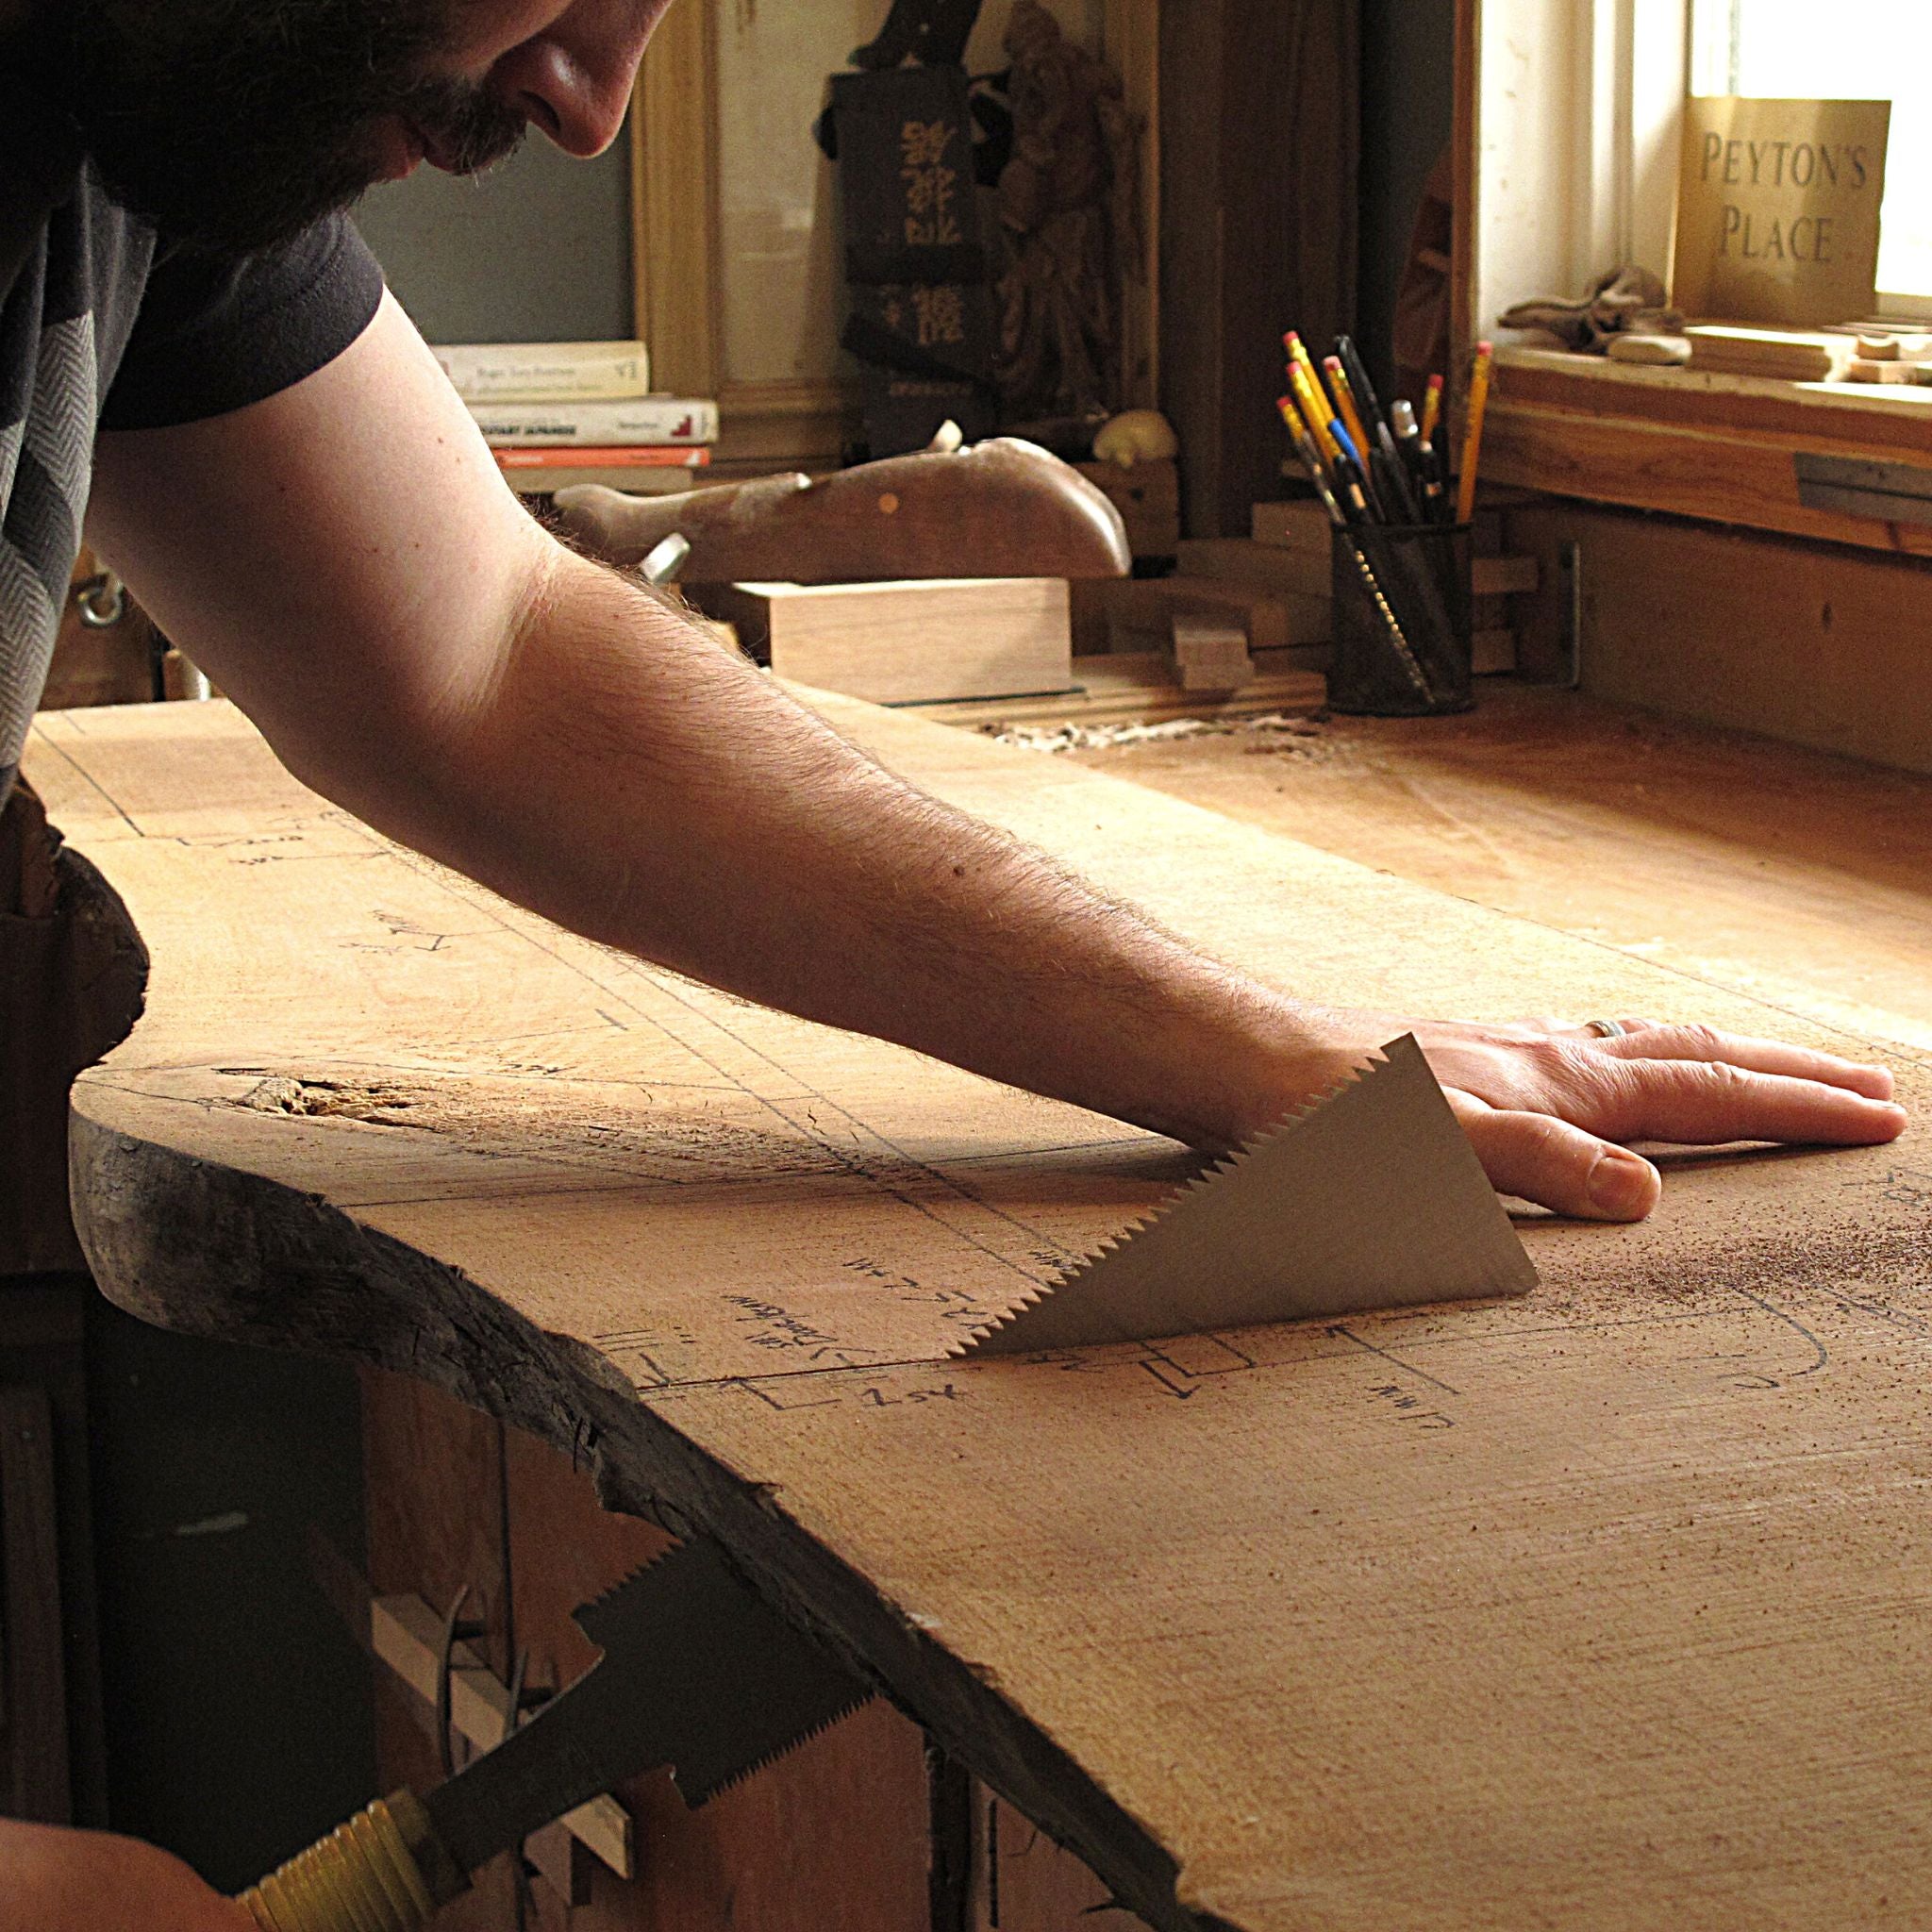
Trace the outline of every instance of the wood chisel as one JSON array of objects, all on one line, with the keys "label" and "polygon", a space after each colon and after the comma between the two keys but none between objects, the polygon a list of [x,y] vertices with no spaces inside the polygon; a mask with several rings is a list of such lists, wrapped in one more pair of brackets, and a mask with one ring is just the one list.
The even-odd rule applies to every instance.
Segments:
[{"label": "wood chisel", "polygon": [[694,1808],[865,1702],[871,1691],[768,1607],[734,1572],[715,1543],[685,1543],[573,1613],[577,1624],[603,1653],[599,1661],[498,1745],[423,1797],[405,1790],[377,1802],[242,1895],[262,1932],[412,1932],[470,1885],[472,1873],[558,1817],[641,1772],[668,1764],[682,1797]]}]

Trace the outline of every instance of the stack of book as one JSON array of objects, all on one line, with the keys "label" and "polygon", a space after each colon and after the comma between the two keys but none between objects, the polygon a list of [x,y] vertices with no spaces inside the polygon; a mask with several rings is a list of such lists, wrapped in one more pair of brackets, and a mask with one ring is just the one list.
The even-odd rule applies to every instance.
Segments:
[{"label": "stack of book", "polygon": [[718,414],[715,403],[651,393],[648,356],[641,341],[618,341],[442,345],[432,352],[468,406],[512,486],[525,494],[545,492],[584,482],[643,492],[689,487],[691,471],[706,466],[718,434]]}]

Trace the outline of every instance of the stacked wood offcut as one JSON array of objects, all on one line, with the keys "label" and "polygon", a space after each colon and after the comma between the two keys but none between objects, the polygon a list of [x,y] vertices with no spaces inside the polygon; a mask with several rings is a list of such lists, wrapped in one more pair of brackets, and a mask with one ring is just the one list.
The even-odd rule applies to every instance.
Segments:
[{"label": "stacked wood offcut", "polygon": [[1174,575],[1074,587],[1075,652],[1162,652],[1171,661],[1184,690],[1224,691],[1241,689],[1257,677],[1326,674],[1332,635],[1327,523],[1317,504],[1284,503],[1257,506],[1254,538],[1176,540]]},{"label": "stacked wood offcut", "polygon": [[1698,325],[1685,331],[1691,346],[1690,367],[1696,372],[1794,381],[1824,381],[1843,376],[1857,349],[1857,339],[1848,335],[1717,325]]}]

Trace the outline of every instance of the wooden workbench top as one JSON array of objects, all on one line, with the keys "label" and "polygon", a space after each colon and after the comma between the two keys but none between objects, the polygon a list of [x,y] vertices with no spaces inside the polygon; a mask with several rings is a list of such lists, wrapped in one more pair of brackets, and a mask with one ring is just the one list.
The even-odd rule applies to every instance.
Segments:
[{"label": "wooden workbench top", "polygon": [[[1174,1147],[1072,1109],[726,999],[571,938],[377,838],[300,789],[225,707],[176,706],[45,718],[26,762],[55,818],[121,893],[155,955],[146,1017],[75,1093],[75,1209],[104,1289],[152,1319],[239,1338],[361,1356],[427,1375],[591,1460],[612,1502],[721,1537],[758,1583],[863,1668],[1157,1924],[1255,1927],[1921,1925],[1932,1912],[1932,1836],[1924,1829],[1932,1652],[1925,1495],[1932,1167],[1922,1129],[1890,1150],[1690,1158],[1673,1166],[1665,1208],[1643,1228],[1527,1227],[1544,1286],[1526,1300],[971,1365],[944,1359],[952,1338],[1148,1207],[1189,1168]],[[1733,992],[1368,870],[1126,784],[919,721],[827,699],[828,717],[928,789],[1013,827],[1229,957],[1311,994],[1416,1011],[1641,1013],[1849,1043]]]},{"label": "wooden workbench top", "polygon": [[1921,1059],[1932,1054],[1932,777],[1507,679],[1480,679],[1478,708],[1455,717],[1407,720],[1332,716],[1185,738],[1142,738],[1071,753],[1073,760],[1454,894],[1618,948],[1862,1038],[1897,1042]]}]

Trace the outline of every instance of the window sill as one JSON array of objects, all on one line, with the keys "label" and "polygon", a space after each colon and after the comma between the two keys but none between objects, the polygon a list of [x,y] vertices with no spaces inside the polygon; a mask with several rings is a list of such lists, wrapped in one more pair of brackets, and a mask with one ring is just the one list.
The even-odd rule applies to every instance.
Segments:
[{"label": "window sill", "polygon": [[1801,452],[1924,467],[1925,487],[1932,493],[1932,390],[1824,383],[1792,383],[1618,364],[1556,350],[1508,347],[1497,351],[1497,378],[1485,433],[1483,475],[1494,483],[1914,556],[1932,556],[1932,524],[1901,523],[1809,508],[1801,503],[1793,456]]}]

